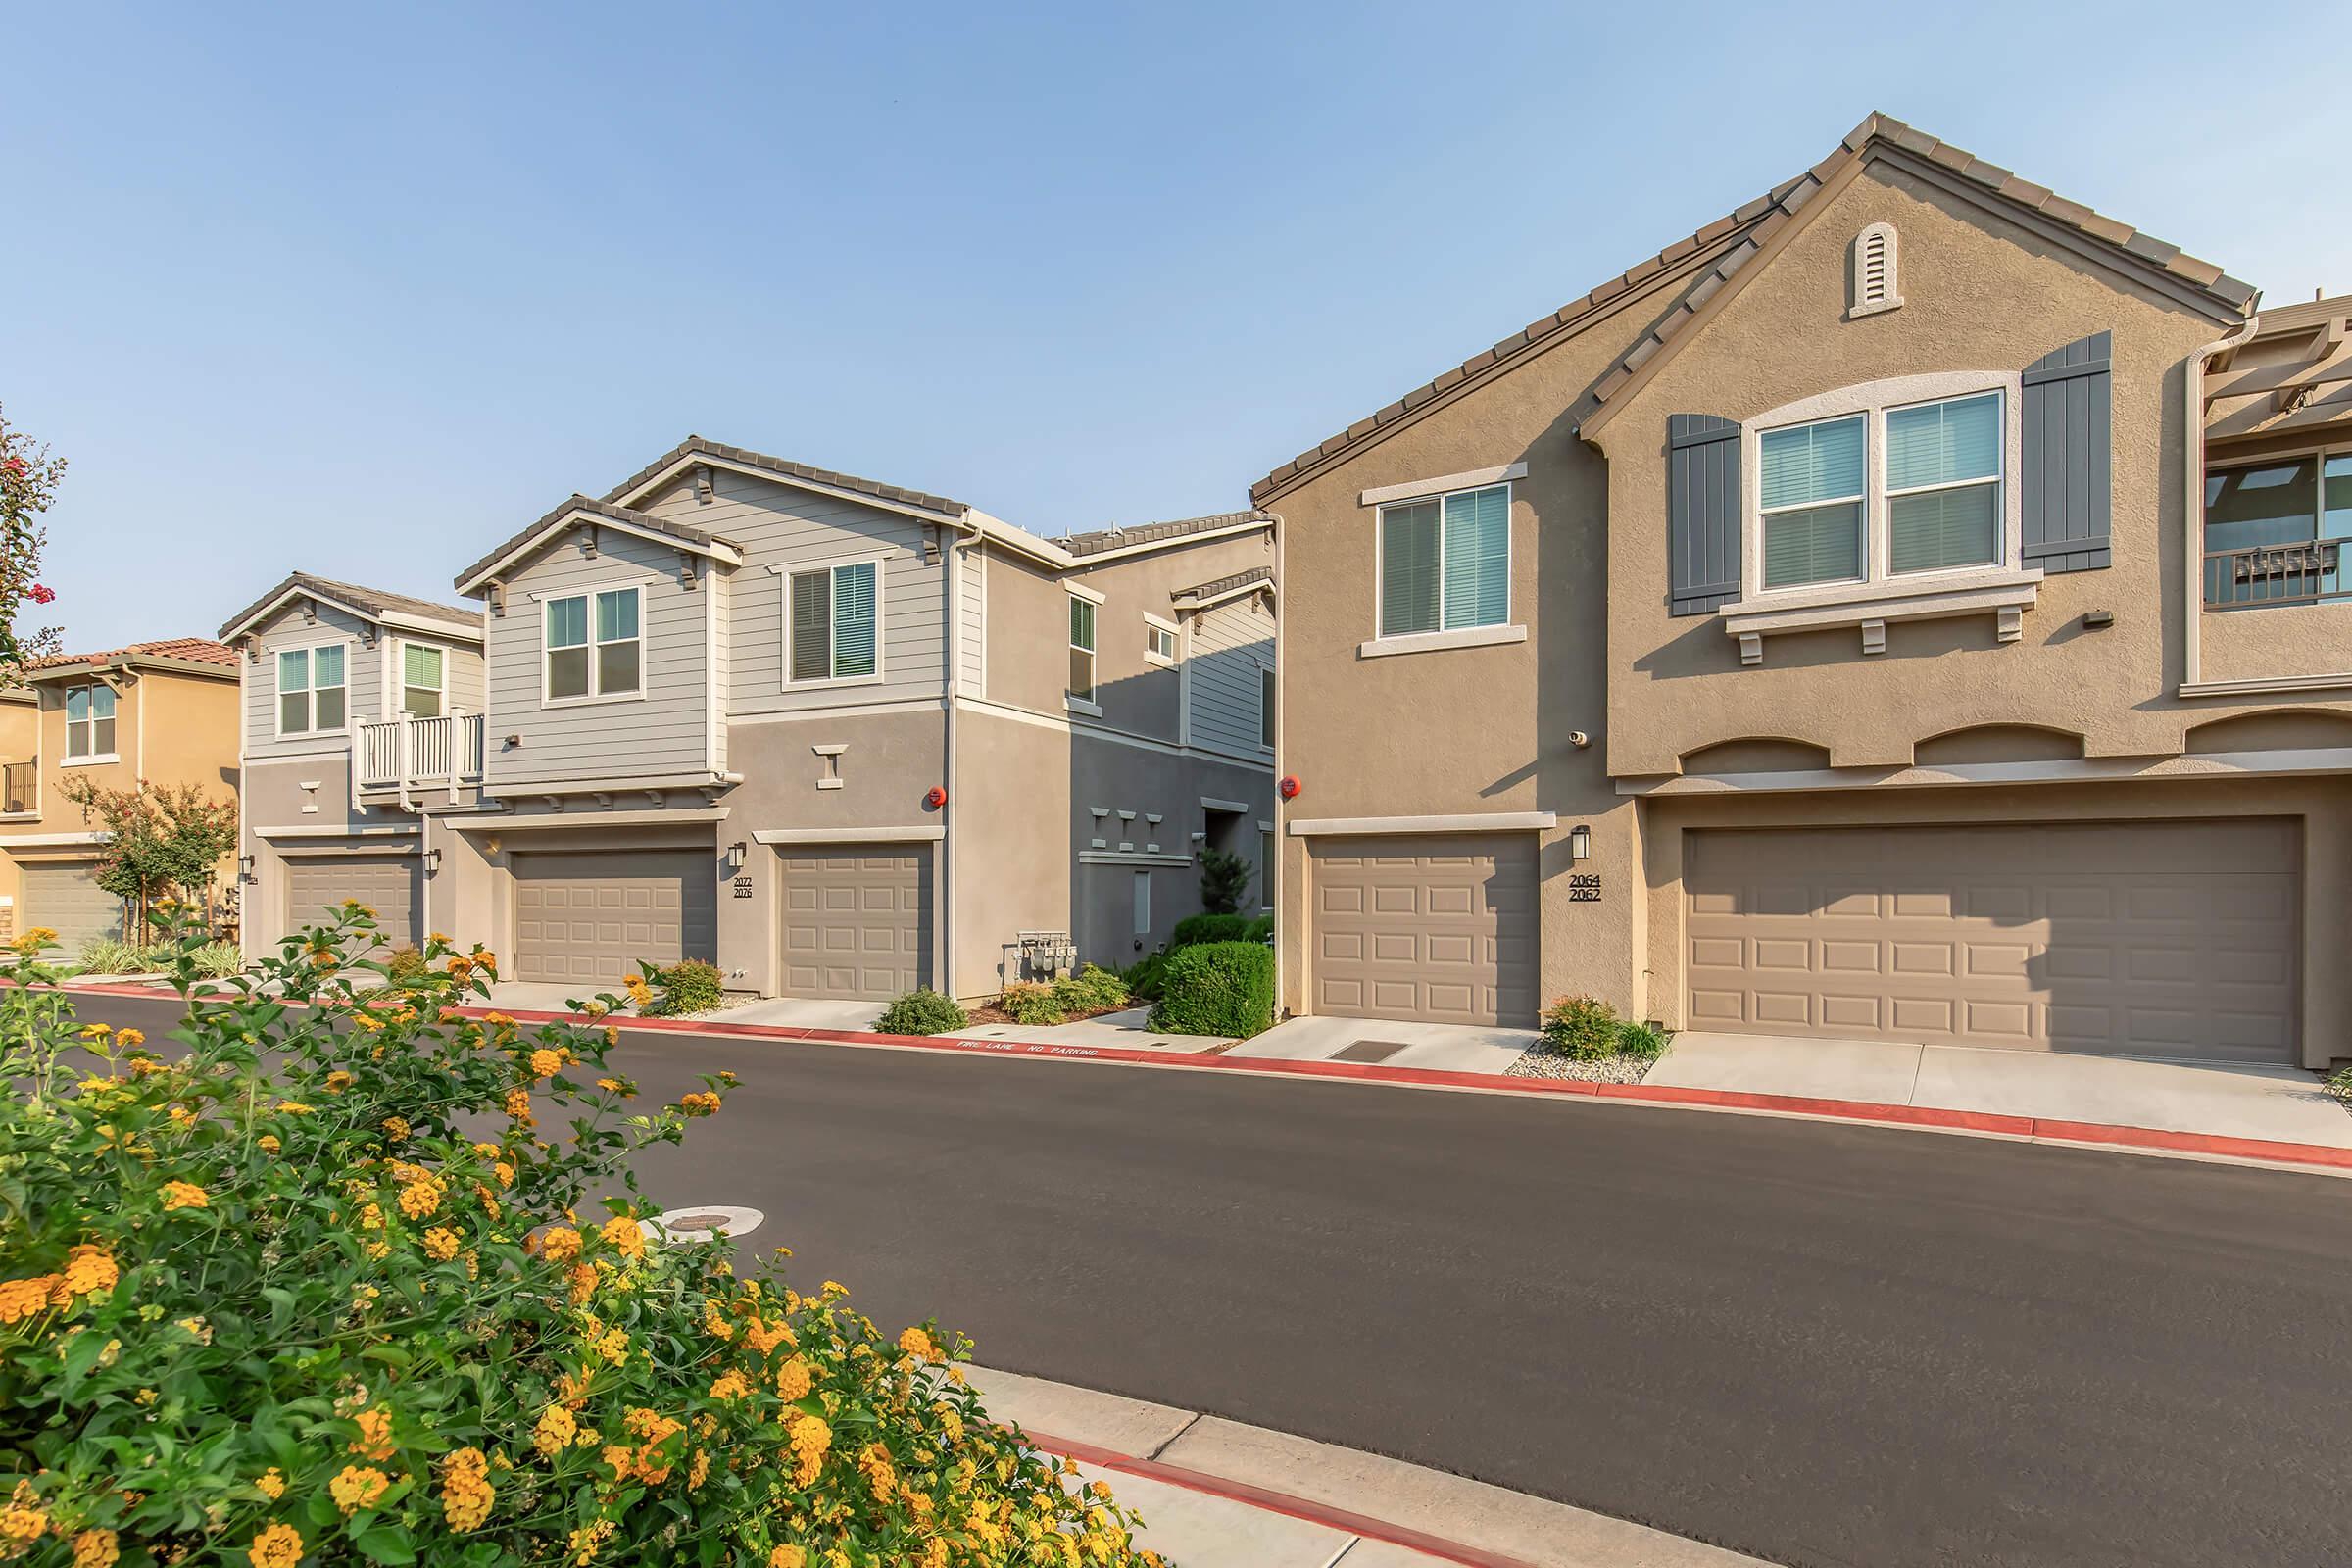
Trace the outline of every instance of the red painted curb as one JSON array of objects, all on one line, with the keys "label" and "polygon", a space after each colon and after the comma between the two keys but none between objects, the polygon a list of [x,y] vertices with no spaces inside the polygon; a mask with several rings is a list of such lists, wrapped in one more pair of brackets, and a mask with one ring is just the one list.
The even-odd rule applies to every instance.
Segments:
[{"label": "red painted curb", "polygon": [[1537,1568],[1534,1564],[1373,1518],[1246,1483],[1033,1431],[1022,1434],[1037,1448],[1112,1471],[1153,1480],[1422,1553],[1470,1568]]}]

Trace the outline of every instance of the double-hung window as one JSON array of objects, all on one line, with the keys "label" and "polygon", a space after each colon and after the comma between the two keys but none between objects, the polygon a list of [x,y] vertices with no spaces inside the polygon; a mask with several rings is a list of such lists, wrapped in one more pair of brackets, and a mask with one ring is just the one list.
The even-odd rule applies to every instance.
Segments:
[{"label": "double-hung window", "polygon": [[115,756],[117,693],[109,687],[99,684],[71,688],[65,695],[67,760],[95,760]]},{"label": "double-hung window", "polygon": [[2345,593],[2345,541],[2352,540],[2352,452],[2283,455],[2247,466],[2212,469],[2207,473],[2204,533],[2205,602],[2216,607],[2305,602]]},{"label": "double-hung window", "polygon": [[[338,732],[345,728],[348,703],[347,651],[342,643],[280,651],[277,656],[278,733],[282,736]],[[111,692],[105,708],[110,716],[114,710]]]},{"label": "double-hung window", "polygon": [[1171,666],[1178,662],[1178,632],[1173,626],[1147,616],[1145,632],[1145,656],[1148,662]]},{"label": "double-hung window", "polygon": [[402,696],[401,709],[408,715],[420,718],[440,716],[444,711],[446,689],[445,651],[439,648],[421,644],[405,642],[401,646]]},{"label": "double-hung window", "polygon": [[544,605],[544,695],[548,702],[635,695],[641,690],[643,654],[641,588],[632,586],[548,599]]},{"label": "double-hung window", "polygon": [[1068,598],[1069,612],[1068,619],[1069,670],[1067,695],[1071,700],[1092,704],[1096,698],[1097,603],[1073,594]]},{"label": "double-hung window", "polygon": [[1379,635],[1383,638],[1505,625],[1510,618],[1510,486],[1506,483],[1383,506],[1379,514]]},{"label": "double-hung window", "polygon": [[1863,576],[1864,545],[1866,417],[1861,414],[1767,432],[1760,437],[1760,500],[1764,587],[1768,589],[1855,579]]},{"label": "double-hung window", "polygon": [[878,563],[868,561],[790,571],[785,598],[788,683],[868,680],[880,674],[878,592]]},{"label": "double-hung window", "polygon": [[1991,393],[1889,410],[1886,413],[1888,570],[1897,574],[1993,564],[2000,559],[2002,524],[2002,395]]}]

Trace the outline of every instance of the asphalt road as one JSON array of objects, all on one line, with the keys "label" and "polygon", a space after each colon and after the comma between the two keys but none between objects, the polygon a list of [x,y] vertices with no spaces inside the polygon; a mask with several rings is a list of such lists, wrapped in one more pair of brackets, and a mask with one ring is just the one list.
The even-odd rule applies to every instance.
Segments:
[{"label": "asphalt road", "polygon": [[[723,1066],[743,1075],[723,1113],[641,1167],[657,1201],[747,1203],[768,1214],[755,1244],[793,1246],[796,1283],[838,1277],[886,1329],[931,1314],[975,1336],[984,1362],[1212,1412],[1459,1472],[1793,1564],[1910,1568],[2032,1564],[2295,1568],[2352,1562],[2352,1182],[1908,1132],[1714,1114],[1134,1068],[641,1033],[625,1036],[618,1063],[665,1099]],[[89,997],[82,1014],[162,1032],[169,1013],[157,1004]]]}]

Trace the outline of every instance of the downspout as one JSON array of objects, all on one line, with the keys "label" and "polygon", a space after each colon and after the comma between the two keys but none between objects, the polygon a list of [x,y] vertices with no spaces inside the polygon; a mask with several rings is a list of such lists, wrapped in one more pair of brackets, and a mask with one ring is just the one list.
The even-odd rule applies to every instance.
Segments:
[{"label": "downspout", "polygon": [[2201,635],[2204,583],[2203,517],[2205,508],[2206,421],[2204,387],[2208,362],[2223,353],[2243,345],[2255,335],[2261,318],[2258,311],[2230,333],[2193,351],[2187,360],[2184,377],[2184,496],[2185,500],[2183,688],[2196,686],[2201,680]]},{"label": "downspout", "polygon": [[944,700],[945,713],[943,770],[947,800],[941,808],[942,828],[939,856],[941,932],[936,947],[941,993],[956,996],[956,863],[958,840],[953,824],[960,800],[957,745],[964,634],[961,617],[962,581],[966,553],[983,538],[983,528],[966,514],[954,526],[964,535],[951,542],[945,558],[948,574],[946,612],[949,622],[947,645],[949,652]]},{"label": "downspout", "polygon": [[[1275,754],[1273,769],[1277,783],[1282,776],[1289,710],[1286,660],[1287,640],[1280,622],[1287,609],[1284,523],[1279,513],[1266,513],[1273,519],[1275,644]],[[1275,911],[1276,1011],[1280,1017],[1286,993],[1285,955],[1287,951],[1283,868],[1288,862],[1287,804],[1277,786],[1273,798],[1274,845],[1268,873],[1271,883],[1269,895]],[[1303,952],[1304,930],[1298,933]]]}]

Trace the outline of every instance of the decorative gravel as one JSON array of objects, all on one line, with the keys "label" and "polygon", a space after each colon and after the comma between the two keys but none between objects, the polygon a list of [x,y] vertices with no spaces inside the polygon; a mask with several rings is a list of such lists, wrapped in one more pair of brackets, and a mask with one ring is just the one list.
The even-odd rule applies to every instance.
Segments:
[{"label": "decorative gravel", "polygon": [[1580,1060],[1531,1047],[1505,1069],[1506,1075],[1626,1084],[1641,1082],[1654,1063],[1653,1059],[1628,1055],[1615,1055],[1593,1060]]}]

